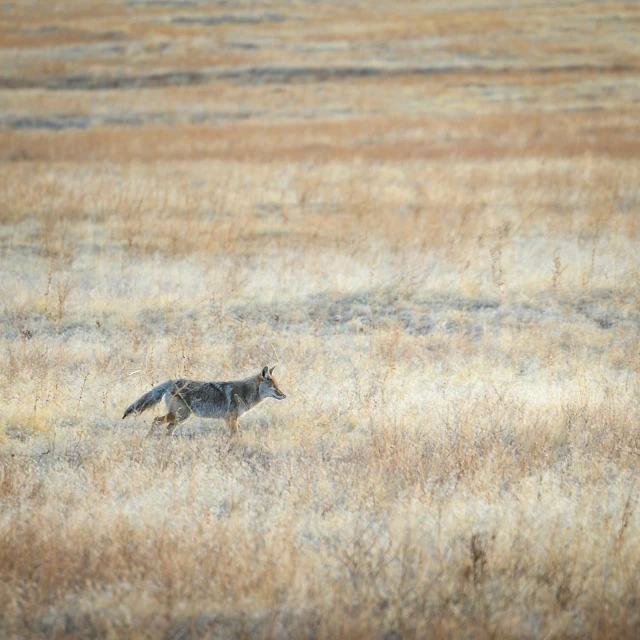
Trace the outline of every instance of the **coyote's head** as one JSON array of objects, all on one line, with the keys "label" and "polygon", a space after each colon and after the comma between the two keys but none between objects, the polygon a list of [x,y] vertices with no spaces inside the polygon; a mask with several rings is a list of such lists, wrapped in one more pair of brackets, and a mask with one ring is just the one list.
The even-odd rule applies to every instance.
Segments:
[{"label": "coyote's head", "polygon": [[258,376],[259,394],[260,399],[271,397],[280,400],[285,399],[286,395],[281,392],[275,380],[271,375],[275,367],[268,368],[266,365]]}]

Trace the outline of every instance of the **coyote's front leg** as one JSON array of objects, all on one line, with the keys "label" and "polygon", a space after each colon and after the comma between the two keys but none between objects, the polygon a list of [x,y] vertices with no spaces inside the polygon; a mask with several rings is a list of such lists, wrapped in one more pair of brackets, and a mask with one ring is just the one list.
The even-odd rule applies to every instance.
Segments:
[{"label": "coyote's front leg", "polygon": [[238,415],[235,413],[231,413],[225,420],[225,421],[229,429],[231,436],[235,436],[241,434],[241,430],[238,423]]}]

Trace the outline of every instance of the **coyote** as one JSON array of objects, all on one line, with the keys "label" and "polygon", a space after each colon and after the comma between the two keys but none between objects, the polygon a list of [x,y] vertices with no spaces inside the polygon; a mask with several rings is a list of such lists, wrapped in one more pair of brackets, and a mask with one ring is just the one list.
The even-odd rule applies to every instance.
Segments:
[{"label": "coyote", "polygon": [[242,380],[225,382],[202,382],[183,379],[165,381],[142,396],[125,410],[123,419],[132,414],[136,415],[157,404],[164,398],[167,411],[167,415],[155,417],[149,435],[153,432],[157,425],[166,423],[166,435],[172,435],[178,426],[183,423],[193,414],[200,417],[224,419],[232,435],[239,434],[238,418],[266,398],[271,397],[282,401],[286,396],[280,390],[272,374],[275,367],[270,368],[265,366],[259,374]]}]

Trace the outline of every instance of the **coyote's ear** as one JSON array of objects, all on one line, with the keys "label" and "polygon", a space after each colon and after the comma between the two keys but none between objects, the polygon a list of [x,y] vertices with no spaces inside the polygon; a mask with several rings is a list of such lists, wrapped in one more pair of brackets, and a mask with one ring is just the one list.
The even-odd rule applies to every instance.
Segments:
[{"label": "coyote's ear", "polygon": [[272,375],[273,371],[274,370],[276,365],[275,365],[269,369],[269,375]]},{"label": "coyote's ear", "polygon": [[266,365],[262,370],[261,375],[262,377],[266,379],[268,379],[270,376],[269,369]]}]

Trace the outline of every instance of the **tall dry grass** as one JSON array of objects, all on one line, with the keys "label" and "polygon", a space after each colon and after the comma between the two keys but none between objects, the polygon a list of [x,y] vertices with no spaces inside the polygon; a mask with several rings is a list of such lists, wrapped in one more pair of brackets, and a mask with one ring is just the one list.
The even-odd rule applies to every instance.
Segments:
[{"label": "tall dry grass", "polygon": [[[538,636],[542,634],[632,637],[636,628],[638,416],[637,216],[627,211],[638,172],[634,162],[585,160],[383,165],[320,163],[309,166],[220,164],[132,165],[102,169],[11,164],[4,186],[13,196],[4,244],[3,399],[2,532],[3,633],[23,635],[266,636]],[[226,380],[279,361],[287,400],[246,414],[243,439],[230,441],[221,424],[194,420],[171,440],[147,438],[144,424],[119,420],[123,407],[152,385],[173,376]]]}]

